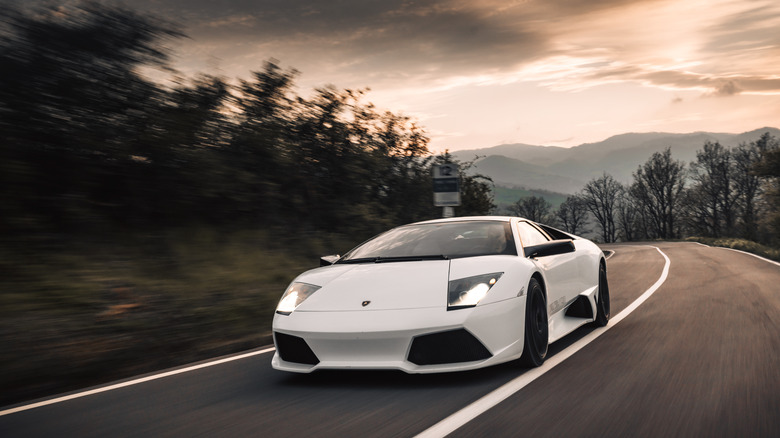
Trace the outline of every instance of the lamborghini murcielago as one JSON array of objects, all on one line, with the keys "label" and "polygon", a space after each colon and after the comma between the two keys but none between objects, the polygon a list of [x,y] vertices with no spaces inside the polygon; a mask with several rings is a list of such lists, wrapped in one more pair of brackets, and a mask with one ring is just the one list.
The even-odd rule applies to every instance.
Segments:
[{"label": "lamborghini murcielago", "polygon": [[274,316],[273,333],[276,350],[271,365],[278,370],[307,373],[319,369],[396,369],[411,373],[431,373],[473,369],[519,359],[524,366],[540,366],[547,355],[548,345],[586,324],[605,326],[610,312],[605,256],[593,242],[519,217],[492,217],[449,218],[415,223],[394,228],[367,241],[342,256],[326,256],[321,259],[321,267],[305,272],[293,280],[281,298]]}]

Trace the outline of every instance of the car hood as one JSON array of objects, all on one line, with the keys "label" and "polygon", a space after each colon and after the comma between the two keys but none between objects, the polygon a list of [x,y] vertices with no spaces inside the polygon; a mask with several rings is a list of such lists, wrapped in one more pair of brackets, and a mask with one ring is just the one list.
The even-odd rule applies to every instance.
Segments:
[{"label": "car hood", "polygon": [[296,281],[317,285],[322,287],[304,301],[295,312],[332,311],[385,310],[435,307],[446,308],[449,270],[450,261],[445,260],[421,261],[336,265],[307,272],[297,278]]}]

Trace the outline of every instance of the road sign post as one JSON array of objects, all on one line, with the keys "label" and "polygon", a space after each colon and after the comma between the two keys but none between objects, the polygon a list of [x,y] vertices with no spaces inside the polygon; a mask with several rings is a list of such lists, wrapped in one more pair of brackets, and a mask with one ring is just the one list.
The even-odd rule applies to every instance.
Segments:
[{"label": "road sign post", "polygon": [[461,199],[459,185],[458,164],[447,163],[447,164],[433,166],[433,180],[434,206],[439,207],[443,207],[443,217],[454,217],[454,211],[452,207],[461,205]]}]

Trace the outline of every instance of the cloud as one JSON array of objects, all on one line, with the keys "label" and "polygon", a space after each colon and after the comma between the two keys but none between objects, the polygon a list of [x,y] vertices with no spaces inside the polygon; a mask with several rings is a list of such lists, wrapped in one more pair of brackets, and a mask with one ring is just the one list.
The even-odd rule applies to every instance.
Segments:
[{"label": "cloud", "polygon": [[736,84],[736,82],[732,80],[727,81],[718,86],[715,92],[715,96],[730,96],[738,94],[742,91],[740,87]]},{"label": "cloud", "polygon": [[698,91],[707,96],[723,97],[742,93],[761,94],[780,94],[780,76],[770,75],[739,75],[729,74],[725,75],[703,74],[680,69],[664,69],[658,66],[646,65],[614,65],[597,69],[593,69],[576,77],[568,77],[566,81],[559,82],[564,86],[572,86],[576,85],[582,88],[586,88],[614,82],[637,82],[649,87],[655,87],[670,90],[681,90]]},{"label": "cloud", "polygon": [[225,3],[202,0],[135,0],[137,4],[169,17],[181,17],[194,44],[220,45],[218,56],[224,59],[249,54],[258,59],[256,65],[246,62],[245,71],[260,67],[262,59],[273,57],[289,63],[307,73],[311,69],[315,74],[332,72],[332,76],[351,82],[363,77],[367,84],[439,80],[446,77],[493,74],[514,70],[520,65],[543,58],[556,51],[554,45],[557,35],[551,32],[550,20],[564,22],[598,11],[610,10],[638,3],[634,0],[611,0],[515,1],[493,0],[477,2],[466,0],[390,0],[379,2],[356,0],[326,2],[283,0],[238,0]]},{"label": "cloud", "polygon": [[249,14],[250,15],[239,14],[218,18],[204,23],[205,26],[214,28],[223,27],[230,27],[238,25],[243,26],[253,26],[256,22],[256,16]]}]

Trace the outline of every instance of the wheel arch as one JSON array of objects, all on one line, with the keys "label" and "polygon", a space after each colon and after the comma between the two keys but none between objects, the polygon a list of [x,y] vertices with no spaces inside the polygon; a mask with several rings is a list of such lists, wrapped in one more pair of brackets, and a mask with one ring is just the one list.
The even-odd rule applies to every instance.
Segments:
[{"label": "wheel arch", "polygon": [[546,284],[542,274],[538,271],[536,271],[531,275],[531,279],[536,279],[540,285],[542,289],[543,295],[544,295],[545,303],[549,303],[547,292]]}]

